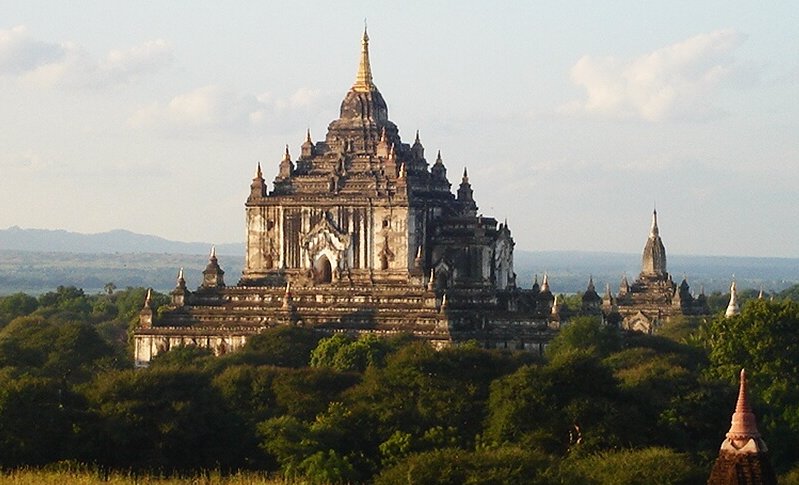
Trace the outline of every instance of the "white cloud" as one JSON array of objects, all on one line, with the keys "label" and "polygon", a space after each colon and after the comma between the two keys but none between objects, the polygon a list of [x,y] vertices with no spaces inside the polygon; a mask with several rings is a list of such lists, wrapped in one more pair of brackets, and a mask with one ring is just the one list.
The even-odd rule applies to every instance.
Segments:
[{"label": "white cloud", "polygon": [[320,97],[318,90],[302,88],[286,98],[278,98],[267,92],[257,95],[239,93],[214,85],[208,85],[174,97],[166,103],[155,103],[139,109],[129,118],[129,122],[135,127],[165,130],[185,130],[194,131],[208,129],[242,130],[292,115],[293,111],[312,108]]},{"label": "white cloud", "polygon": [[694,36],[684,41],[661,48],[632,60],[622,60],[612,57],[597,58],[585,55],[570,69],[573,83],[586,88],[587,100],[574,101],[561,108],[563,112],[574,114],[580,113],[618,118],[638,118],[653,122],[672,119],[701,119],[718,114],[720,110],[714,104],[715,94],[729,83],[739,69],[732,55],[745,39],[743,34],[730,30],[721,30]]},{"label": "white cloud", "polygon": [[29,35],[25,26],[21,25],[7,30],[0,30],[0,74],[17,74],[31,70],[46,64],[59,61],[64,55],[64,49],[59,45],[35,40]]},{"label": "white cloud", "polygon": [[125,82],[132,77],[157,71],[171,63],[173,59],[172,49],[167,42],[162,39],[156,39],[125,50],[112,50],[98,66],[98,72],[110,81]]},{"label": "white cloud", "polygon": [[103,59],[96,59],[81,46],[70,42],[50,43],[31,38],[25,26],[18,26],[8,30],[0,30],[0,74],[5,75],[17,76],[26,82],[42,86],[60,86],[86,88],[99,87],[127,82],[140,75],[156,71],[170,64],[173,59],[171,47],[163,40],[159,39],[151,41],[123,50],[111,50]]}]

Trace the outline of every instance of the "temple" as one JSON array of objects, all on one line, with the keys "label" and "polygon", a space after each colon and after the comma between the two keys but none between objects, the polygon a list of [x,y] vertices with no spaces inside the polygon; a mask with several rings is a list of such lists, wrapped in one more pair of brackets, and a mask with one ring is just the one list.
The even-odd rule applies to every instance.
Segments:
[{"label": "temple", "polygon": [[[660,325],[671,317],[680,316],[705,315],[709,313],[704,294],[693,296],[686,278],[677,286],[667,271],[666,251],[660,235],[656,209],[653,214],[650,232],[643,251],[641,272],[636,280],[630,284],[625,274],[622,278],[618,293],[614,298],[608,287],[602,300],[602,313],[607,321],[619,325],[624,329],[652,333]],[[586,298],[595,300],[596,293],[591,282],[583,298],[585,304]]]},{"label": "temple", "polygon": [[228,286],[213,249],[199,289],[190,292],[180,271],[171,304],[156,315],[147,302],[134,335],[136,365],[143,366],[159,353],[180,345],[206,346],[218,354],[240,348],[250,336],[277,325],[307,326],[322,332],[372,333],[383,335],[410,333],[439,347],[472,340],[484,346],[542,351],[557,327],[559,309],[545,276],[543,285],[530,290],[517,287],[513,264],[514,242],[508,224],[479,213],[466,167],[454,194],[441,153],[429,165],[418,131],[412,143],[403,142],[398,127],[389,119],[387,104],[374,82],[369,59],[369,38],[364,30],[357,77],[341,103],[339,118],[330,123],[324,140],[313,141],[309,129],[295,159],[287,145],[270,190],[258,163],[245,205],[246,221],[246,259],[243,273],[236,286]]},{"label": "temple", "polygon": [[748,399],[748,391],[745,372],[742,368],[740,375],[739,393],[730,428],[720,447],[719,455],[714,464],[707,485],[776,485],[777,480],[768,455],[768,450],[757,428],[756,419]]}]

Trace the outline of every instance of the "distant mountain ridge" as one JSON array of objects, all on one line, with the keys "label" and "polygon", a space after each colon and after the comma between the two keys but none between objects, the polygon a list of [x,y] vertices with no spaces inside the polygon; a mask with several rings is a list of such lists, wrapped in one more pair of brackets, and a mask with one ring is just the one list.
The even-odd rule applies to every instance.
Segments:
[{"label": "distant mountain ridge", "polygon": [[[83,234],[59,230],[25,229],[13,227],[0,231],[0,294],[21,291],[41,292],[50,290],[60,284],[82,286],[86,289],[101,289],[104,283],[112,281],[119,286],[150,286],[163,291],[173,287],[177,269],[185,266],[187,282],[198,285],[211,243],[171,241],[160,237],[118,230],[95,234]],[[529,288],[536,274],[540,280],[546,272],[554,293],[575,293],[584,291],[591,276],[599,293],[603,293],[607,284],[615,295],[623,274],[633,281],[641,269],[641,254],[580,251],[526,251],[516,249],[514,267],[517,274],[517,285]],[[668,269],[678,284],[685,276],[695,294],[703,288],[707,292],[727,292],[734,274],[739,288],[762,288],[768,292],[777,292],[799,282],[799,258],[735,257],[668,255]],[[240,276],[245,253],[243,242],[216,245],[228,284],[235,284]]]},{"label": "distant mountain ridge", "polygon": [[[182,254],[204,254],[209,252],[211,244],[203,242],[189,242],[173,241],[157,236],[140,234],[121,229],[92,234],[86,234],[61,230],[37,229],[24,229],[17,226],[13,226],[7,229],[0,230],[0,249],[7,250],[50,252],[61,252],[95,254],[116,253],[159,253]],[[226,243],[216,245],[217,254],[244,255],[244,243]]]}]

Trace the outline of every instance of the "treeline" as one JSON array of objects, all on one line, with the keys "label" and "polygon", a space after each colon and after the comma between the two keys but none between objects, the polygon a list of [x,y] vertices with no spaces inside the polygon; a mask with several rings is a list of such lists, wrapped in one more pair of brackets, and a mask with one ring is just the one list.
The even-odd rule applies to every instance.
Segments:
[{"label": "treeline", "polygon": [[[392,338],[325,336],[297,326],[276,328],[251,338],[243,350],[216,358],[200,348],[176,348],[156,358],[148,369],[133,371],[127,337],[145,296],[143,288],[89,295],[69,286],[35,298],[21,293],[0,299],[0,467],[7,469],[63,462],[92,466],[99,471],[191,475],[209,471],[262,470],[310,483],[631,484],[703,484],[729,424],[736,398],[738,369],[746,366],[758,424],[784,483],[799,483],[795,466],[799,461],[799,341],[799,304],[789,299],[750,299],[739,317],[673,321],[656,336],[623,333],[589,318],[574,319],[549,346],[545,357],[480,349],[475,343],[439,350],[406,335]],[[165,295],[156,295],[157,302],[166,303]]]}]

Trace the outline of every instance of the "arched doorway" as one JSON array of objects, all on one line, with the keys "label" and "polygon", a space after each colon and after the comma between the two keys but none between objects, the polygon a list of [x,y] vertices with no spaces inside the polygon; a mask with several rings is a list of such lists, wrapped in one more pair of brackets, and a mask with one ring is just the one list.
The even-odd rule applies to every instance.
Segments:
[{"label": "arched doorway", "polygon": [[322,255],[315,261],[313,270],[314,276],[314,283],[319,284],[326,284],[332,282],[332,267],[330,262],[326,255]]}]

